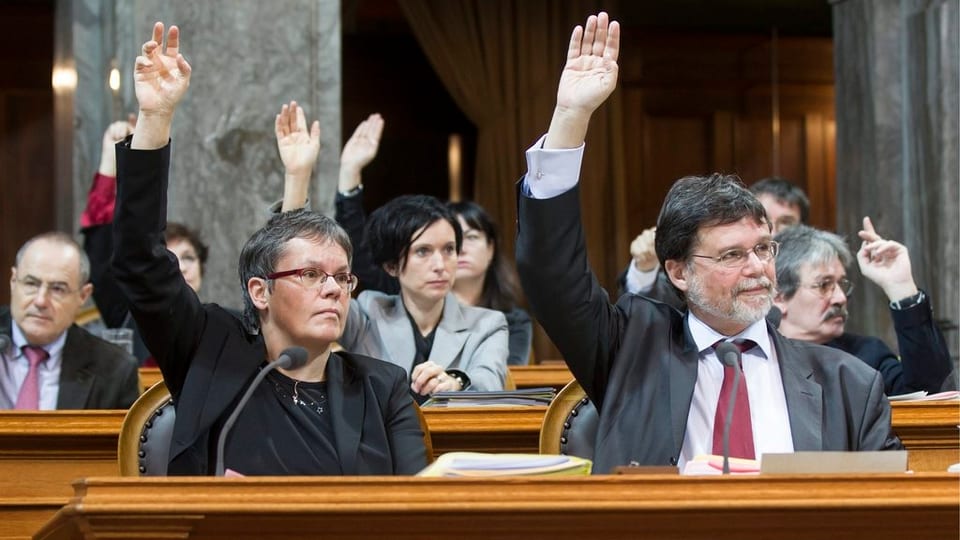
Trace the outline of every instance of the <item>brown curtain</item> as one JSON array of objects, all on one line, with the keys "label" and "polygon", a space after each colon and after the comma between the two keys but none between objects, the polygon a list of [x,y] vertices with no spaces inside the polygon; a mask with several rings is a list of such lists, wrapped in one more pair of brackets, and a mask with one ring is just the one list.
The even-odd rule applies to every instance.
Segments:
[{"label": "brown curtain", "polygon": [[[474,199],[488,210],[502,228],[502,252],[512,258],[516,231],[515,183],[526,170],[524,150],[547,130],[555,102],[556,89],[573,26],[584,22],[588,15],[604,8],[616,19],[616,1],[597,2],[589,0],[562,1],[532,0],[398,0],[417,39],[452,98],[478,128]],[[616,91],[592,119],[581,177],[582,205],[590,260],[601,282],[615,294],[615,277],[627,263],[629,240],[626,228],[625,191],[620,90]],[[558,359],[558,353],[538,328],[534,341],[536,359]]]}]

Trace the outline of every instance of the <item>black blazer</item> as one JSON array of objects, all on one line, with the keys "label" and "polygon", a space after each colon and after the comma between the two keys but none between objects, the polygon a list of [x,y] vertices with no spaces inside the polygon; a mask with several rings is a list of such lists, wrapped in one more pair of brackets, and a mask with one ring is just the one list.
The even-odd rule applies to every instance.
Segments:
[{"label": "black blazer", "polygon": [[[617,466],[635,462],[644,465],[675,465],[680,453],[697,376],[698,353],[685,323],[685,314],[668,305],[642,296],[625,295],[613,306],[588,265],[581,221],[578,187],[556,197],[537,201],[519,193],[517,257],[521,280],[534,313],[561,352],[570,369],[600,412],[593,471],[604,474]],[[834,349],[787,339],[767,325],[780,365],[795,450],[874,450],[903,448],[890,426],[890,410],[879,374],[855,358]]]},{"label": "black blazer", "polygon": [[[57,405],[57,409],[126,409],[139,397],[139,381],[136,361],[121,348],[97,337],[74,324],[69,327],[63,350]],[[0,326],[11,336],[12,322],[9,306],[1,306],[0,311]]]},{"label": "black blazer", "polygon": [[[164,237],[170,145],[155,151],[130,150],[129,139],[118,145],[118,196],[115,214],[113,272],[128,300],[131,311],[175,401],[177,410],[168,471],[172,475],[201,475],[213,473],[215,447],[220,428],[267,357],[261,336],[248,334],[236,318],[218,305],[202,304],[183,279],[173,254],[165,249]],[[397,367],[368,357],[340,353],[331,355],[326,368],[336,447],[344,474],[414,474],[427,464],[422,432],[407,388],[405,371]]]}]

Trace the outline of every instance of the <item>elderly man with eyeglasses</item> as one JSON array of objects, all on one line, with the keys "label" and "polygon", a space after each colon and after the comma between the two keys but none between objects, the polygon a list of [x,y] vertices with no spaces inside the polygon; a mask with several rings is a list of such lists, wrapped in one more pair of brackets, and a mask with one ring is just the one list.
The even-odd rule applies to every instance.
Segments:
[{"label": "elderly man with eyeglasses", "polygon": [[75,316],[94,289],[89,282],[90,264],[84,252],[68,234],[57,232],[40,234],[29,240],[18,250],[10,281],[11,305],[0,309],[0,409],[48,410],[59,409],[125,409],[135,401],[139,392],[137,366],[134,358],[119,347],[94,336],[74,323]]},{"label": "elderly man with eyeglasses", "polygon": [[847,276],[853,257],[844,240],[836,234],[801,225],[786,230],[775,236],[781,247],[776,262],[778,289],[775,304],[781,313],[780,332],[787,337],[826,345],[854,355],[881,373],[887,396],[920,391],[934,392],[956,388],[956,381],[950,375],[952,364],[947,345],[933,318],[930,300],[915,284],[907,248],[899,243],[881,238],[875,231],[870,219],[866,217],[859,235],[863,242],[856,256],[861,273],[869,280],[881,287],[888,298],[901,353],[900,358],[879,338],[845,333],[845,325],[848,318],[847,302],[854,286]]}]

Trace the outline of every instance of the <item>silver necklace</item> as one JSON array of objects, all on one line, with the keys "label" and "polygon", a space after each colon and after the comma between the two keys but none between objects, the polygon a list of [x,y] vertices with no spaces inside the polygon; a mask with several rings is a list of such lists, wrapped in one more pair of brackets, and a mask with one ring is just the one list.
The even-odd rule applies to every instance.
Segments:
[{"label": "silver necklace", "polygon": [[275,379],[274,386],[276,391],[283,399],[290,398],[295,405],[305,407],[314,411],[319,414],[323,414],[328,400],[325,393],[318,391],[318,396],[314,400],[304,391],[302,395],[298,388],[300,380],[294,380],[294,382],[291,395],[287,393],[279,381]]}]

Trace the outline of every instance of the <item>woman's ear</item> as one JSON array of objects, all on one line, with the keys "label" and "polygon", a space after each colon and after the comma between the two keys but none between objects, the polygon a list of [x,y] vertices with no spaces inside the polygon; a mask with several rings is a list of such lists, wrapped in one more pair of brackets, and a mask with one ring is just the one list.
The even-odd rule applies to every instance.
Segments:
[{"label": "woman's ear", "polygon": [[263,278],[257,277],[251,277],[247,283],[247,291],[255,307],[260,310],[267,309],[269,302],[270,291],[267,282]]},{"label": "woman's ear", "polygon": [[389,275],[395,278],[398,278],[397,263],[383,263],[382,267]]},{"label": "woman's ear", "polygon": [[687,281],[687,269],[688,265],[684,262],[675,259],[665,260],[664,266],[664,270],[671,283],[678,289],[685,293],[688,291],[689,285]]}]

